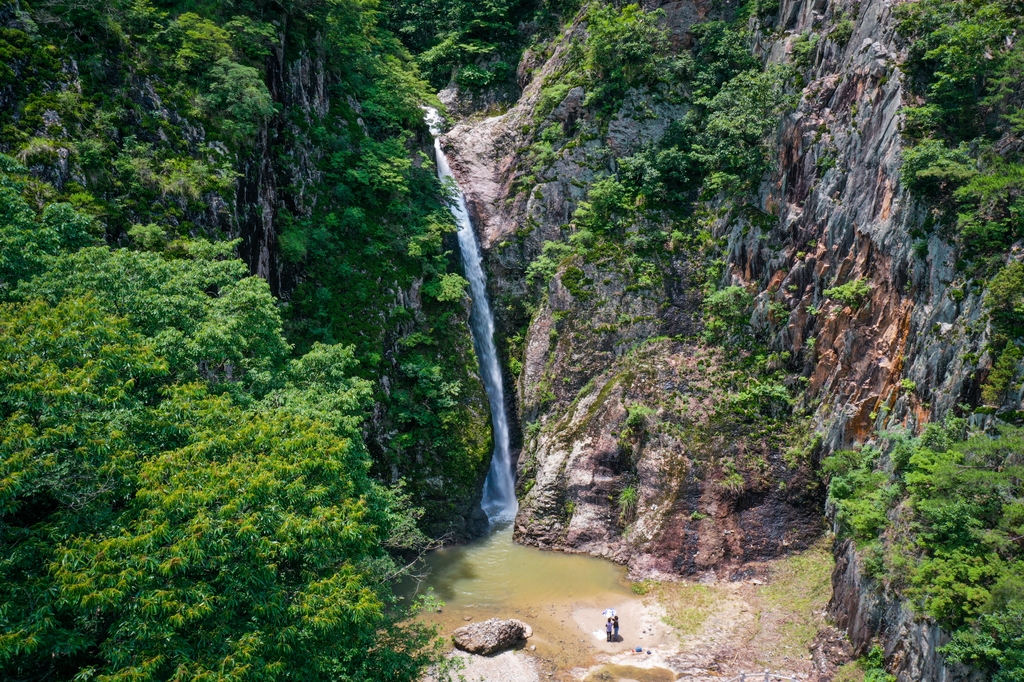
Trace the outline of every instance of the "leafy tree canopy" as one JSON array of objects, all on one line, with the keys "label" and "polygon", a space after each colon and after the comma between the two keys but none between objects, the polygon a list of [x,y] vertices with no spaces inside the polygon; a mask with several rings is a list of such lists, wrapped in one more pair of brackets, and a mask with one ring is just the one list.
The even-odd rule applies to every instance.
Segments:
[{"label": "leafy tree canopy", "polygon": [[368,463],[345,416],[366,400],[362,382],[345,379],[331,360],[350,353],[321,349],[293,364],[289,384],[254,411],[237,405],[229,396],[214,396],[202,384],[170,383],[168,364],[126,318],[112,315],[90,295],[51,305],[42,301],[0,305],[0,497],[4,610],[0,616],[0,667],[6,679],[68,679],[79,674],[106,680],[210,679],[412,679],[431,655],[428,631],[398,626],[388,578],[398,572],[385,548],[417,541],[407,528],[407,501],[370,480]]}]

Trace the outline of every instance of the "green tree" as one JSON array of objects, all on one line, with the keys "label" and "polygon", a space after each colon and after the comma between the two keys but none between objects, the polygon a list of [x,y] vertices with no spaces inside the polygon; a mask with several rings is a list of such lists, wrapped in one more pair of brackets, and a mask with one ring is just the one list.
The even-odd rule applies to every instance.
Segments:
[{"label": "green tree", "polygon": [[258,69],[236,63],[225,57],[218,60],[211,68],[208,75],[210,83],[204,101],[205,106],[213,118],[222,118],[225,134],[237,143],[251,139],[256,134],[259,124],[278,112]]},{"label": "green tree", "polygon": [[753,303],[753,296],[742,287],[734,285],[715,291],[704,300],[705,320],[705,335],[712,341],[724,341],[729,338],[738,338],[743,336],[745,329],[749,324],[751,311]]},{"label": "green tree", "polygon": [[1020,591],[1024,576],[1019,541],[1024,532],[1024,505],[1022,497],[1024,430],[1002,426],[997,434],[976,434],[963,441],[964,420],[950,419],[943,425],[930,424],[917,439],[892,433],[887,457],[874,448],[836,453],[822,463],[830,479],[829,496],[836,509],[841,532],[856,539],[870,570],[891,586],[900,588],[917,610],[936,619],[954,638],[944,650],[951,659],[980,667],[996,679],[1007,682],[1018,679],[1024,654]]},{"label": "green tree", "polygon": [[594,89],[588,99],[594,101],[621,97],[629,87],[654,85],[663,75],[669,49],[668,30],[659,25],[665,14],[660,10],[647,12],[634,3],[618,9],[612,4],[594,3],[587,12],[587,36],[584,47],[584,67]]},{"label": "green tree", "polygon": [[284,392],[332,390],[334,401],[319,409],[298,409],[299,399],[281,399],[282,406],[249,411],[197,384],[168,386],[167,365],[124,318],[109,316],[94,299],[69,299],[53,307],[41,301],[0,306],[0,498],[0,588],[5,606],[0,615],[0,669],[6,679],[74,679],[414,680],[435,654],[428,629],[397,624],[407,616],[388,592],[397,569],[386,550],[417,544],[404,498],[373,483],[362,448],[317,415],[343,414],[364,399],[365,387],[336,373],[338,355],[326,349],[293,367],[294,383]]},{"label": "green tree", "polygon": [[55,259],[50,269],[17,289],[21,299],[42,298],[52,303],[89,295],[108,313],[127,318],[136,331],[151,339],[158,352],[168,360],[173,376],[182,381],[202,379],[234,392],[237,399],[249,392],[264,393],[273,381],[273,371],[282,365],[290,350],[282,335],[282,322],[265,280],[250,276],[242,261],[217,259],[225,249],[197,246],[195,258],[170,259],[154,253],[91,247]]},{"label": "green tree", "polygon": [[8,298],[19,282],[43,270],[51,258],[64,251],[79,248],[94,241],[94,220],[65,203],[50,203],[38,215],[22,195],[27,183],[27,169],[10,157],[0,154],[0,300]]},{"label": "green tree", "polygon": [[1004,148],[999,140],[1020,134],[1024,93],[1020,86],[1024,72],[1024,48],[1015,37],[1024,27],[1019,7],[1010,1],[954,0],[922,0],[895,8],[899,31],[911,41],[908,57],[902,65],[912,91],[923,100],[922,104],[905,108],[904,134],[910,142],[904,156],[903,183],[936,208],[933,218],[956,227],[955,237],[971,270],[985,275],[1001,266],[1006,249],[1024,234],[1024,167],[1020,150]]},{"label": "green tree", "polygon": [[794,105],[793,98],[785,94],[783,87],[785,72],[779,67],[764,72],[746,71],[739,74],[726,83],[707,103],[707,115],[702,131],[694,145],[694,155],[704,166],[708,175],[706,187],[713,191],[724,189],[732,191],[745,188],[759,181],[763,174],[771,168],[771,158],[765,139],[779,124],[780,116]]}]

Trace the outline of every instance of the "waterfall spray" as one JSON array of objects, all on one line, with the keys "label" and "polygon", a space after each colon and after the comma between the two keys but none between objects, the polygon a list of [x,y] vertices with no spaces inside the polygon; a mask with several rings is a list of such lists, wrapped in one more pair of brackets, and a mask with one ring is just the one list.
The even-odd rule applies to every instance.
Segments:
[{"label": "waterfall spray", "polygon": [[[491,523],[513,520],[517,509],[510,452],[508,422],[506,414],[502,378],[494,341],[494,320],[486,295],[486,283],[480,250],[463,195],[460,190],[449,208],[458,225],[457,235],[465,274],[469,282],[472,302],[470,326],[482,378],[490,403],[494,448],[490,467],[484,486],[482,507]],[[434,137],[438,178],[444,182],[447,177],[454,179],[447,159],[440,146],[441,118],[436,109],[426,108],[425,119]]]}]

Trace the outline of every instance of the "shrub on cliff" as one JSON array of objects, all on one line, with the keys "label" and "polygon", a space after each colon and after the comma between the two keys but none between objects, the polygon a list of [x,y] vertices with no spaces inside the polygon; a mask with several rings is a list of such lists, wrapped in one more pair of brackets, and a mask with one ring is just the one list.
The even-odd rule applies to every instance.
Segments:
[{"label": "shrub on cliff", "polygon": [[982,397],[986,404],[997,408],[1016,379],[1019,363],[1024,357],[1024,285],[1024,263],[1012,261],[1000,270],[990,281],[985,301],[993,332],[989,345],[994,357],[991,370],[982,388]]},{"label": "shrub on cliff", "polygon": [[587,12],[587,38],[584,44],[583,67],[590,81],[589,101],[602,103],[619,98],[631,87],[652,86],[664,76],[664,64],[669,52],[668,31],[660,25],[665,13],[661,10],[647,12],[634,3],[620,9],[610,4],[594,3]]},{"label": "shrub on cliff", "polygon": [[1007,247],[1024,235],[1024,157],[1018,145],[1006,143],[1018,137],[1024,129],[1024,93],[1020,86],[1024,72],[1024,45],[1019,39],[1024,19],[1017,4],[1009,0],[925,0],[901,4],[895,8],[899,32],[911,40],[908,58],[902,65],[910,90],[923,99],[923,105],[906,107],[904,133],[910,144],[905,154],[903,183],[938,208],[938,220],[955,226],[957,241],[974,271],[985,272],[997,268]]},{"label": "shrub on cliff", "polygon": [[1024,628],[1018,589],[1024,579],[1024,563],[1020,541],[1024,534],[1024,458],[1024,429],[1005,427],[995,437],[980,433],[963,440],[965,422],[953,418],[942,425],[929,425],[917,439],[891,433],[886,455],[872,447],[837,453],[824,461],[823,469],[830,478],[829,493],[842,534],[855,539],[875,577],[905,592],[918,612],[931,616],[955,636],[946,653],[953,658],[979,666],[1001,680],[1016,680],[1024,654]]},{"label": "shrub on cliff", "polygon": [[860,278],[849,281],[841,285],[827,289],[822,292],[824,296],[856,310],[870,297],[871,289],[870,285]]},{"label": "shrub on cliff", "polygon": [[784,92],[784,83],[788,73],[784,68],[776,68],[763,72],[753,70],[742,72],[726,83],[706,104],[706,118],[694,146],[694,155],[703,166],[707,175],[705,186],[711,193],[720,191],[741,192],[753,187],[772,166],[770,150],[765,141],[768,136],[779,124],[780,117],[795,104],[795,99]]},{"label": "shrub on cliff", "polygon": [[710,342],[722,342],[728,339],[736,339],[744,335],[749,324],[750,316],[754,298],[741,286],[730,286],[711,293],[704,301],[704,312],[705,338]]}]

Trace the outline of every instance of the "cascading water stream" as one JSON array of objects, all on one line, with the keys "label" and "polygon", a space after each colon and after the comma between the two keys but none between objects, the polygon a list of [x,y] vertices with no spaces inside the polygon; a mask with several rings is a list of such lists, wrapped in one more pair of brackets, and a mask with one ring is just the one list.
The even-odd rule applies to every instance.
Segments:
[{"label": "cascading water stream", "polygon": [[[461,189],[449,207],[458,225],[457,235],[464,269],[469,283],[472,302],[470,327],[491,412],[494,448],[490,467],[485,483],[481,505],[491,523],[513,520],[517,509],[510,453],[508,421],[505,410],[503,383],[494,340],[494,321],[486,294],[486,282],[482,264],[482,257]],[[440,144],[442,119],[434,108],[425,108],[425,119],[434,138],[438,178],[443,182],[448,178],[455,179]]]}]

